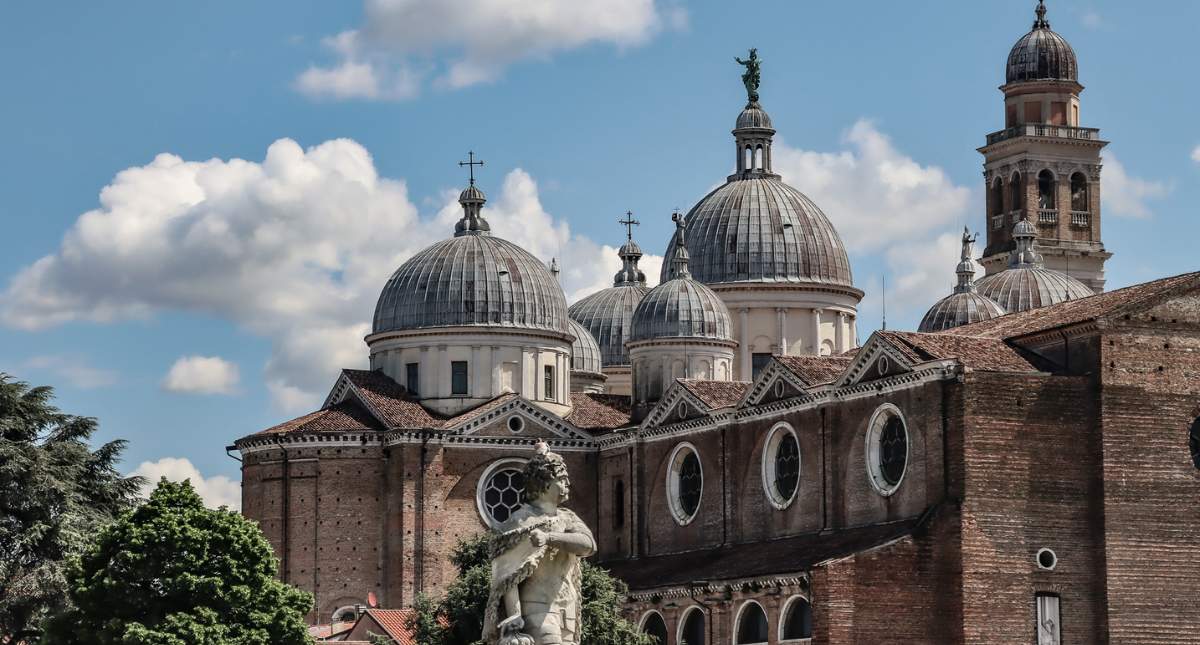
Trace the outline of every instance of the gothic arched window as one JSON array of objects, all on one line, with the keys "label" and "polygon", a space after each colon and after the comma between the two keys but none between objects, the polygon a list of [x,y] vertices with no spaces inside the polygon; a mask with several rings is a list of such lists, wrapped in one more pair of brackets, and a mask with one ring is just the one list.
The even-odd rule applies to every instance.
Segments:
[{"label": "gothic arched window", "polygon": [[667,645],[668,639],[666,623],[661,614],[653,610],[644,618],[641,631],[651,637],[656,645]]},{"label": "gothic arched window", "polygon": [[679,645],[707,645],[705,622],[705,617],[703,611],[697,607],[692,607],[686,614],[682,624],[679,636]]},{"label": "gothic arched window", "polygon": [[1053,173],[1049,169],[1044,169],[1038,175],[1039,209],[1046,210],[1053,210],[1057,208],[1055,195],[1056,183]]},{"label": "gothic arched window", "polygon": [[765,645],[768,641],[768,625],[766,613],[758,603],[753,601],[748,601],[743,607],[741,614],[738,619],[736,645]]},{"label": "gothic arched window", "polygon": [[786,606],[784,620],[781,626],[780,640],[786,640],[812,638],[812,608],[808,600],[802,597],[796,597]]},{"label": "gothic arched window", "polygon": [[1087,178],[1081,172],[1077,172],[1071,175],[1071,211],[1085,212],[1090,210]]}]

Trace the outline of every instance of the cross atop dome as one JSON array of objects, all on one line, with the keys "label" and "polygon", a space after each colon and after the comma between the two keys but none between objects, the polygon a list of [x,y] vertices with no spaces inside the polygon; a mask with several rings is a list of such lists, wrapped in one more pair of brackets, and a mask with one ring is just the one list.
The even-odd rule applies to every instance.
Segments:
[{"label": "cross atop dome", "polygon": [[475,161],[473,151],[469,151],[468,155],[469,157],[468,161],[459,161],[458,164],[460,167],[465,166],[469,166],[469,185],[473,186],[475,184],[475,180],[473,172],[475,166],[479,166],[481,167],[485,164],[484,160]]},{"label": "cross atop dome", "polygon": [[618,220],[619,223],[625,225],[627,232],[627,241],[632,241],[632,227],[640,225],[639,221],[633,218],[632,211],[627,211],[624,219]]},{"label": "cross atop dome", "polygon": [[460,193],[459,202],[462,206],[464,211],[463,217],[455,226],[455,236],[472,235],[490,235],[490,226],[482,216],[481,209],[486,200],[484,193],[475,185],[474,166],[484,166],[484,160],[475,161],[473,151],[469,151],[469,161],[459,161],[458,166],[469,166],[469,186]]}]

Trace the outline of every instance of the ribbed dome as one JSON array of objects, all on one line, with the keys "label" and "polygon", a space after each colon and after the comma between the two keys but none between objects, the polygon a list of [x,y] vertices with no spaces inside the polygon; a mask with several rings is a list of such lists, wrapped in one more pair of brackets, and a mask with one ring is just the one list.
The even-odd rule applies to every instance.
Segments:
[{"label": "ribbed dome", "polygon": [[766,111],[761,108],[757,103],[751,103],[738,115],[736,122],[736,129],[773,129],[772,121]]},{"label": "ribbed dome", "polygon": [[1060,272],[1038,266],[1025,266],[1014,268],[1009,268],[981,279],[977,285],[979,295],[989,298],[1011,313],[1092,296],[1094,292],[1078,280]]},{"label": "ribbed dome", "polygon": [[572,350],[571,371],[578,372],[601,373],[602,367],[600,349],[596,340],[588,330],[574,320],[569,320],[570,333],[576,338],[572,344]]},{"label": "ribbed dome", "polygon": [[[686,216],[686,227],[690,257],[689,268],[696,279],[707,284],[747,282],[819,283],[852,286],[852,275],[847,253],[838,233],[823,212],[805,195],[782,182],[777,175],[761,174],[746,178],[733,178],[704,197]],[[673,237],[667,249],[662,274],[664,283],[669,277],[676,241]]]},{"label": "ribbed dome", "polygon": [[544,263],[513,243],[485,234],[465,234],[435,244],[413,256],[392,275],[380,295],[374,316],[373,333],[455,326],[492,326],[569,333],[566,300],[561,288]]},{"label": "ribbed dome", "polygon": [[630,365],[630,359],[624,343],[629,340],[632,327],[632,315],[638,304],[650,289],[643,284],[632,282],[608,288],[592,294],[571,305],[568,315],[588,330],[598,343],[603,366]]},{"label": "ribbed dome", "polygon": [[952,294],[940,300],[931,307],[920,322],[918,332],[936,332],[1005,315],[1005,310],[997,303],[975,291],[966,291]]},{"label": "ribbed dome", "polygon": [[719,340],[732,340],[732,327],[728,309],[716,294],[706,286],[691,278],[678,278],[659,285],[648,292],[639,304],[633,315],[631,341],[637,341],[664,338],[705,338]]},{"label": "ribbed dome", "polygon": [[1071,46],[1062,36],[1051,30],[1049,22],[1045,20],[1045,5],[1040,3],[1037,10],[1038,16],[1031,31],[1020,39],[1011,50],[1007,61],[1006,79],[1007,83],[1026,81],[1051,80],[1078,81],[1078,66],[1076,56]]}]

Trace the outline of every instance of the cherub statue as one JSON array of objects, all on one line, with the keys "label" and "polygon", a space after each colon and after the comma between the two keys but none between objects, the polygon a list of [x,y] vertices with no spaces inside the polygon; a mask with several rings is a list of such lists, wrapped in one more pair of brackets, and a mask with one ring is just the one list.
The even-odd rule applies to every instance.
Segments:
[{"label": "cherub statue", "polygon": [[524,471],[526,501],[498,530],[493,542],[491,588],[484,617],[483,636],[487,643],[497,645],[580,645],[581,587],[581,559],[595,553],[596,547],[592,533],[579,517],[560,505],[568,499],[570,483],[562,456],[551,452],[545,442],[539,442]]}]

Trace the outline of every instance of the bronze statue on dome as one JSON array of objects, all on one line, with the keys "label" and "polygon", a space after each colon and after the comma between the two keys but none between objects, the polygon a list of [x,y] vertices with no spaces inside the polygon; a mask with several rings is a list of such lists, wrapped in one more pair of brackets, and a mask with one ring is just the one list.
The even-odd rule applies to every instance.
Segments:
[{"label": "bronze statue on dome", "polygon": [[742,76],[742,79],[746,89],[748,97],[748,103],[753,104],[757,103],[759,98],[758,89],[760,85],[761,77],[761,59],[758,58],[756,48],[750,48],[748,59],[743,60],[739,57],[735,57],[735,61],[746,68]]}]

